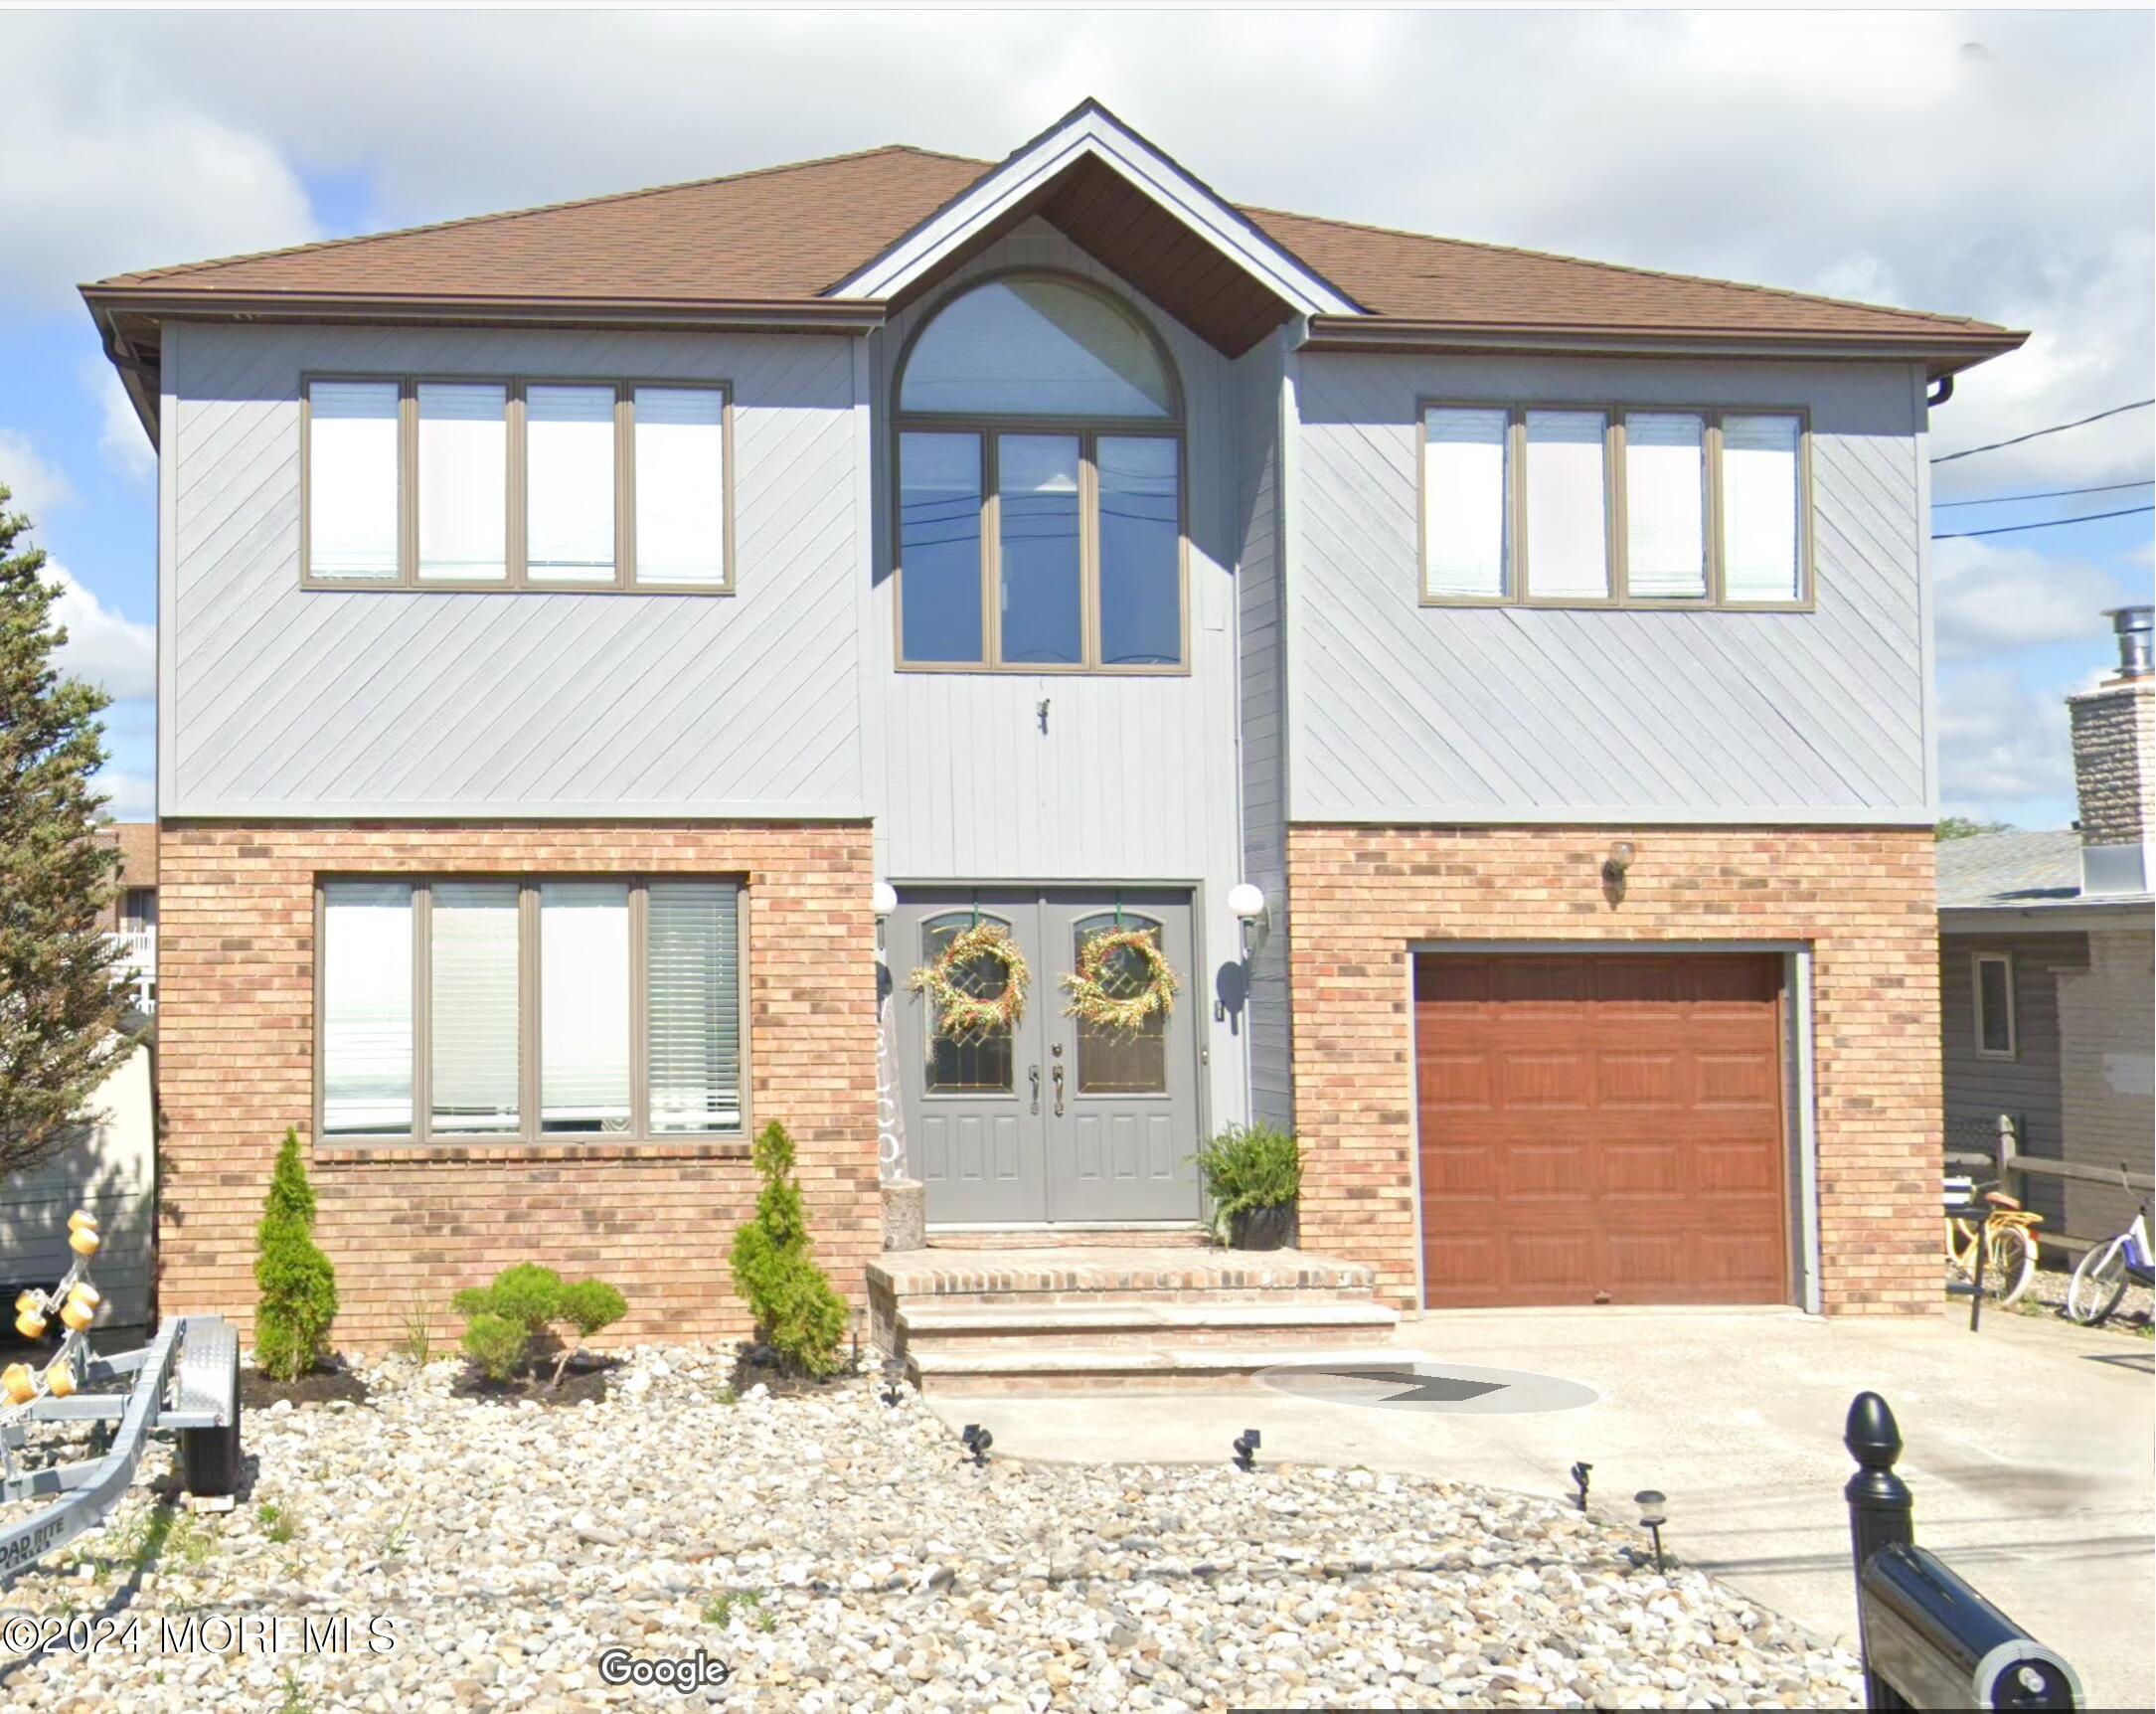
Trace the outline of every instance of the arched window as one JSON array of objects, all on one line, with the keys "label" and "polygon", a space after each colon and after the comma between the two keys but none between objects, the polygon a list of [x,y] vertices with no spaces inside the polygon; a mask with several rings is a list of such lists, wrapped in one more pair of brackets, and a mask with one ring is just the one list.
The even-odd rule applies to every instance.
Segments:
[{"label": "arched window", "polygon": [[1181,406],[1173,371],[1155,336],[1123,304],[1087,285],[1060,275],[1024,273],[999,276],[950,300],[927,321],[905,356],[898,379],[899,654],[902,666],[1046,671],[1179,671],[1185,660]]}]

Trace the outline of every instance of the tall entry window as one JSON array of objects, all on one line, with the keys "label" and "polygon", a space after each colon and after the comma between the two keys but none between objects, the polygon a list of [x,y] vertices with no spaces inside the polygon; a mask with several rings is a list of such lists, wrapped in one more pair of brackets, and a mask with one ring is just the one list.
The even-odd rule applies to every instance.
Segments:
[{"label": "tall entry window", "polygon": [[916,337],[900,370],[897,449],[899,657],[903,667],[953,670],[1151,672],[1180,670],[1186,662],[1181,411],[1172,372],[1153,335],[1123,306],[1087,285],[1057,275],[1015,274],[981,284],[939,310]]}]

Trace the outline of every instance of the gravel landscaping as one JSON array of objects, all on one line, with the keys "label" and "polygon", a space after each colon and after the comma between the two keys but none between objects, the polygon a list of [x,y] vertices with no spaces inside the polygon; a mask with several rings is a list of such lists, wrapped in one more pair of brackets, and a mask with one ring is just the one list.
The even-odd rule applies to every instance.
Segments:
[{"label": "gravel landscaping", "polygon": [[[170,1457],[158,1449],[112,1522],[17,1583],[0,1615],[139,1617],[134,1644],[92,1657],[0,1655],[0,1697],[10,1709],[440,1711],[701,1704],[811,1709],[1309,1706],[1856,1706],[1857,1662],[1697,1573],[1636,1566],[1637,1536],[1545,1500],[1358,1469],[1038,1465],[964,1463],[954,1436],[910,1393],[894,1408],[858,1379],[792,1398],[733,1391],[731,1350],[640,1349],[612,1372],[606,1400],[560,1409],[458,1395],[459,1363],[363,1365],[369,1402],[275,1406],[246,1418],[252,1486],[229,1515],[195,1515],[161,1501]],[[353,1615],[350,1652],[168,1652],[159,1633],[174,1619]],[[646,1661],[717,1657],[732,1680],[693,1691],[605,1682],[599,1659],[610,1646]],[[396,1652],[368,1652],[366,1620],[394,1622]]]}]

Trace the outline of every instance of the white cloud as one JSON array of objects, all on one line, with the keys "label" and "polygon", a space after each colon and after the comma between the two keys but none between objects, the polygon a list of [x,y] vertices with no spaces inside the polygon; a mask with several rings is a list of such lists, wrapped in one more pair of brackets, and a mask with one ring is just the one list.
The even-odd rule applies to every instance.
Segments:
[{"label": "white cloud", "polygon": [[106,768],[94,775],[94,785],[107,795],[106,814],[115,821],[155,820],[156,815],[156,794],[154,778]]},{"label": "white cloud", "polygon": [[2103,610],[2119,604],[2123,597],[2115,578],[2098,567],[2021,547],[2003,547],[1975,539],[1937,542],[1934,552],[1938,647],[1943,660],[1965,659],[2023,647],[2086,639],[2096,648],[2109,627]]},{"label": "white cloud", "polygon": [[116,700],[153,697],[156,685],[156,634],[154,625],[130,619],[103,604],[96,596],[58,563],[48,563],[47,574],[63,591],[53,606],[54,621],[66,628],[69,637],[58,654],[64,671],[96,684]]},{"label": "white cloud", "polygon": [[84,370],[84,380],[96,396],[100,412],[99,449],[112,464],[131,480],[144,481],[154,477],[157,465],[156,453],[115,370],[100,360]]},{"label": "white cloud", "polygon": [[1955,810],[1997,813],[2034,802],[2054,803],[2063,790],[2071,794],[2071,756],[2064,693],[2045,695],[2034,691],[2008,668],[1989,668],[1965,672],[1942,683],[1940,698],[1940,763],[1942,795]]},{"label": "white cloud", "polygon": [[64,471],[40,455],[27,434],[0,428],[0,485],[10,489],[9,510],[28,516],[34,524],[42,522],[52,509],[68,504],[76,495]]}]

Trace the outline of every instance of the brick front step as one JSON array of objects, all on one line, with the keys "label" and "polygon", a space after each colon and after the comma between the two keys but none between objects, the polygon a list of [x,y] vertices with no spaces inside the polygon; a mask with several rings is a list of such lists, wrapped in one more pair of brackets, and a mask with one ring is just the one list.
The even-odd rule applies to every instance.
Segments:
[{"label": "brick front step", "polygon": [[1179,1341],[1142,1346],[1063,1345],[1029,1351],[925,1351],[908,1360],[909,1377],[927,1395],[979,1396],[1099,1391],[1242,1391],[1254,1389],[1258,1373],[1281,1366],[1309,1367],[1336,1364],[1361,1367],[1425,1360],[1427,1354],[1385,1343],[1342,1345],[1288,1345],[1270,1341],[1241,1346],[1203,1345]]},{"label": "brick front step", "polygon": [[1086,1246],[960,1252],[936,1248],[887,1254],[868,1269],[874,1334],[879,1348],[898,1354],[922,1390],[981,1392],[1078,1390],[1089,1383],[1118,1388],[1243,1386],[1257,1370],[1352,1349],[1367,1360],[1397,1333],[1399,1312],[1376,1300],[1374,1273],[1368,1266],[1297,1251],[1240,1252],[1149,1246],[1126,1248]]}]

